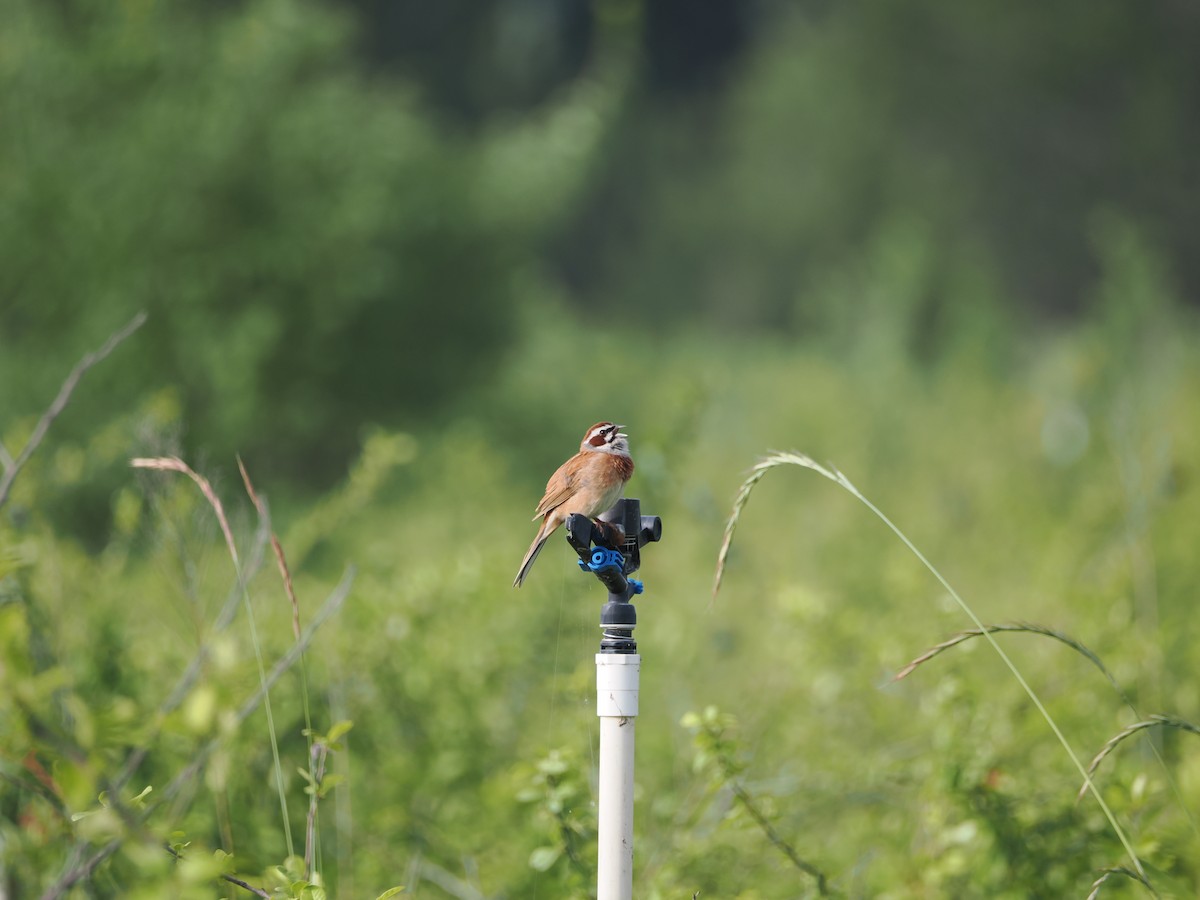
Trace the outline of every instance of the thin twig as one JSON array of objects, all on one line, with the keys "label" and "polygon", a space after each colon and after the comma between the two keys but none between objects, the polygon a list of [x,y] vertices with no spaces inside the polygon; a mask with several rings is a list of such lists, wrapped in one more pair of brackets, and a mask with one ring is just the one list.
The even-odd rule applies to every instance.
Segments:
[{"label": "thin twig", "polygon": [[12,485],[19,472],[41,443],[52,424],[65,408],[82,376],[92,367],[102,361],[114,351],[117,346],[141,327],[147,319],[147,314],[143,311],[134,316],[124,327],[113,333],[99,349],[84,356],[76,365],[67,377],[54,400],[42,415],[24,447],[14,460],[5,448],[3,455],[3,474],[0,478],[0,508],[7,501]]},{"label": "thin twig", "polygon": [[771,843],[785,855],[794,866],[802,872],[816,879],[818,892],[822,896],[830,896],[826,875],[813,865],[800,857],[792,846],[781,836],[758,808],[750,795],[735,777],[728,777],[728,783],[736,798],[758,825]]},{"label": "thin twig", "polygon": [[253,887],[246,882],[239,879],[234,876],[222,873],[221,878],[228,882],[243,888],[248,891],[256,895],[270,900],[270,894],[266,891],[260,888]]},{"label": "thin twig", "polygon": [[723,738],[726,728],[732,723],[732,719],[722,722],[716,719],[710,719],[706,717],[697,721],[698,741],[703,737],[705,743],[711,743],[711,748],[706,752],[720,777],[720,784],[728,786],[734,796],[763,832],[771,844],[781,851],[796,868],[817,881],[818,893],[822,896],[830,896],[827,876],[813,864],[803,859],[791,845],[778,832],[758,807],[752,795],[744,788],[739,779],[740,768],[734,759]]},{"label": "thin twig", "polygon": [[[266,890],[259,888],[253,886],[244,881],[226,873],[222,873],[220,876],[223,880],[240,887],[256,895],[270,900],[270,895]],[[182,855],[172,847],[167,845],[165,849],[177,862],[183,859]]]}]

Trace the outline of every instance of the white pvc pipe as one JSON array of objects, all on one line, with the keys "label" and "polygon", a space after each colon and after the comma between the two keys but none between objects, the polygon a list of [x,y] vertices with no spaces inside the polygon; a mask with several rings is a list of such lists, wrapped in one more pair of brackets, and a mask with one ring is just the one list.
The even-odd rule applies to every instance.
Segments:
[{"label": "white pvc pipe", "polygon": [[600,718],[600,735],[598,829],[598,881],[597,900],[632,900],[633,838],[633,808],[635,721],[638,711],[640,656],[635,654],[611,654],[598,653],[596,657],[597,675],[597,713]]}]

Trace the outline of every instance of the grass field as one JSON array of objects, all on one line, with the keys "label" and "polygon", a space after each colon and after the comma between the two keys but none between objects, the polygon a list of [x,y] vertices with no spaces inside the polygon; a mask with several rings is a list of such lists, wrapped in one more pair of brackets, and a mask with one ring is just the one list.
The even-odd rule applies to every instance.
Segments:
[{"label": "grass field", "polygon": [[[260,705],[237,717],[269,668],[295,645],[293,613],[264,530],[232,459],[189,460],[222,500],[248,587],[243,598],[223,533],[198,485],[180,473],[128,469],[100,546],[69,536],[53,512],[100,467],[158,453],[145,436],[175,427],[169,391],[157,395],[82,445],[57,443],[52,431],[15,483],[0,526],[0,887],[34,897],[112,843],[89,882],[57,896],[251,896],[219,873],[295,897],[320,880],[331,897],[374,897],[396,884],[421,897],[585,898],[593,888],[596,727],[593,680],[600,589],[577,571],[566,542],[551,541],[521,592],[508,585],[534,529],[528,520],[546,478],[596,419],[626,422],[638,468],[627,492],[664,521],[663,542],[645,551],[637,635],[643,658],[638,744],[635,893],[644,898],[791,898],[819,893],[797,858],[826,875],[831,893],[853,897],[1087,897],[1151,896],[1194,896],[1200,889],[1200,745],[1186,724],[1200,720],[1196,626],[1200,344],[1188,313],[1149,307],[1023,338],[1017,332],[967,334],[918,361],[902,330],[864,327],[839,342],[622,334],[543,315],[485,390],[410,432],[365,432],[363,453],[339,489],[313,498],[274,484],[269,458],[245,460],[287,558],[303,628],[353,565],[350,593],[271,691],[272,730]],[[785,464],[764,473],[741,514],[717,597],[712,599],[717,555],[739,485],[767,452],[794,450],[835,466],[908,537],[985,624],[1030,623],[1070,641],[1027,630],[994,635],[1084,766],[1122,729],[1160,714],[1179,718],[1122,739],[1094,775],[1114,822],[1082,787],[1076,764],[987,640],[973,637],[893,678],[912,659],[974,624],[944,586],[862,501],[815,471]],[[315,823],[311,877],[270,872],[306,850],[308,727],[323,734],[340,721],[354,723],[331,753]],[[176,708],[163,708],[202,647],[205,655]],[[23,420],[0,430],[14,454],[35,426]],[[146,757],[119,789],[119,773],[140,747]],[[574,350],[583,344],[604,365],[580,369]],[[172,789],[172,780],[203,753],[203,765]],[[285,830],[275,771],[284,778]]]}]

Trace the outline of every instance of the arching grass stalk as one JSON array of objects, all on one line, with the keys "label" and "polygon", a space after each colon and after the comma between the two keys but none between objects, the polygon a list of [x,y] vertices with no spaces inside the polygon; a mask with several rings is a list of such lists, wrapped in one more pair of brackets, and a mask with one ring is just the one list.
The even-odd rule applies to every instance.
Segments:
[{"label": "arching grass stalk", "polygon": [[[1089,764],[1087,772],[1089,776],[1094,776],[1100,765],[1125,739],[1146,729],[1156,727],[1173,728],[1194,734],[1200,735],[1200,726],[1175,716],[1153,715],[1147,720],[1138,722],[1128,726],[1116,735],[1109,739]],[[1079,789],[1079,798],[1085,794],[1086,784]],[[1190,809],[1184,805],[1184,809],[1191,819]],[[1177,797],[1181,795],[1177,789]]]},{"label": "arching grass stalk", "polygon": [[965,613],[1007,667],[1041,715],[1082,777],[1088,791],[1092,794],[1129,857],[1140,881],[1149,886],[1143,867],[1128,837],[1058,725],[1018,668],[974,611],[960,596],[944,577],[889,518],[857,489],[844,474],[834,468],[823,466],[808,456],[797,452],[775,452],[757,464],[739,489],[719,552],[711,602],[715,602],[722,580],[730,546],[738,520],[753,488],[769,471],[779,466],[794,465],[812,470],[841,486],[866,506],[890,529],[937,580]]},{"label": "arching grass stalk", "polygon": [[[894,680],[900,680],[911,674],[919,667],[942,653],[971,639],[982,636],[983,632],[1024,632],[1051,638],[1069,647],[1090,661],[1104,676],[1125,705],[1141,720],[1141,713],[1096,653],[1076,639],[1060,631],[1032,623],[1025,622],[1008,624],[989,624],[983,629],[967,629],[930,648],[907,664],[894,675]],[[1125,739],[1148,728],[1157,726],[1172,727],[1200,735],[1200,727],[1177,717],[1154,715],[1146,721],[1140,721],[1128,727],[1108,741],[1088,766],[1088,775],[1094,777],[1102,761]],[[1200,827],[1159,747],[1151,740],[1149,746],[1194,833],[1200,838]],[[1088,785],[1086,781],[1078,789],[1077,802],[1087,795]]]},{"label": "arching grass stalk", "polygon": [[212,508],[223,533],[241,591],[243,603],[247,611],[249,628],[258,668],[264,709],[267,721],[273,757],[275,779],[279,797],[288,857],[295,855],[287,807],[285,788],[271,703],[266,681],[266,670],[247,584],[233,537],[222,503],[206,478],[197,473],[181,460],[175,457],[157,457],[153,458],[135,458],[130,461],[131,467],[165,471],[175,471],[186,475],[194,481]]},{"label": "arching grass stalk", "polygon": [[949,649],[973,638],[982,636],[985,631],[989,633],[1008,632],[1023,632],[1035,634],[1053,639],[1069,647],[1087,659],[1103,674],[1110,685],[1126,705],[1137,714],[1136,710],[1128,696],[1096,653],[1081,642],[1060,631],[1033,623],[1020,622],[1005,624],[990,624],[981,629],[971,629],[965,630],[932,647],[908,663],[893,676],[893,680],[899,681],[911,674],[920,666]]}]

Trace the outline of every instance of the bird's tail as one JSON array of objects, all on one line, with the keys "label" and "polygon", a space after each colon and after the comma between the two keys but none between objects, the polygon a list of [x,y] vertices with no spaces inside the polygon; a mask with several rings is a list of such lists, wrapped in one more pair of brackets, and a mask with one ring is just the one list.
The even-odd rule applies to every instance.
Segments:
[{"label": "bird's tail", "polygon": [[523,583],[527,576],[529,571],[544,545],[549,537],[549,533],[544,534],[540,532],[527,551],[513,583],[513,587],[520,587]]}]

